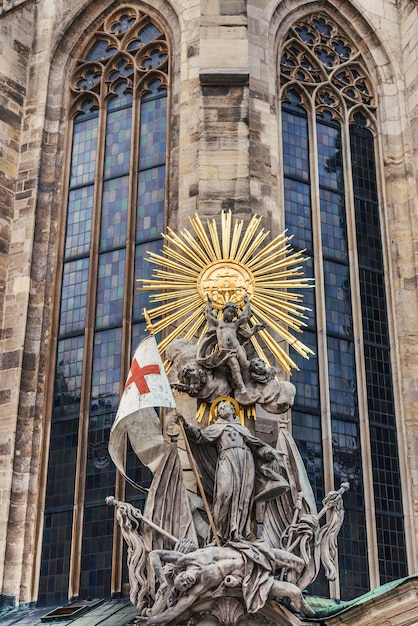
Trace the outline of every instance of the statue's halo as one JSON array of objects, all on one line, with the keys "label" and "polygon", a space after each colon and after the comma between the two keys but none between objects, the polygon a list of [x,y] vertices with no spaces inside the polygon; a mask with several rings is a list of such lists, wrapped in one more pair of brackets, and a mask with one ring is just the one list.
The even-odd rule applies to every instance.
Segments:
[{"label": "statue's halo", "polygon": [[236,399],[230,396],[222,396],[213,401],[210,407],[210,413],[211,421],[216,421],[218,416],[217,413],[217,408],[220,402],[227,402],[231,403],[234,407],[236,416],[239,420],[240,411],[240,407]]}]

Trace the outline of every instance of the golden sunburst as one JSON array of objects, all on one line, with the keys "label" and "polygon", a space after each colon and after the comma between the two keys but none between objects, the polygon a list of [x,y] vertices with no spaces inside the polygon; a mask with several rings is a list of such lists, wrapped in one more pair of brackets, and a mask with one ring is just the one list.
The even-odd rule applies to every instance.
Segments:
[{"label": "golden sunburst", "polygon": [[294,252],[290,245],[291,237],[283,233],[263,246],[269,232],[260,227],[261,216],[253,216],[245,230],[242,220],[232,220],[231,212],[222,212],[219,234],[216,220],[208,220],[206,229],[197,215],[190,220],[195,236],[185,228],[179,235],[168,229],[161,254],[149,252],[147,260],[158,266],[151,279],[138,279],[143,283],[142,290],[151,290],[159,293],[150,295],[150,303],[163,303],[145,311],[147,330],[156,334],[176,323],[175,329],[169,332],[159,344],[161,354],[172,341],[180,337],[188,339],[202,336],[208,330],[204,313],[208,296],[212,299],[212,306],[220,312],[225,302],[235,302],[241,309],[244,303],[243,296],[248,296],[252,311],[251,324],[263,323],[266,327],[250,339],[259,357],[270,364],[266,354],[267,349],[288,374],[297,366],[285,349],[280,346],[274,335],[278,336],[307,359],[313,352],[293,334],[301,333],[305,323],[307,308],[302,305],[302,295],[295,291],[312,286],[312,280],[304,277],[300,264],[308,259],[299,252]]}]

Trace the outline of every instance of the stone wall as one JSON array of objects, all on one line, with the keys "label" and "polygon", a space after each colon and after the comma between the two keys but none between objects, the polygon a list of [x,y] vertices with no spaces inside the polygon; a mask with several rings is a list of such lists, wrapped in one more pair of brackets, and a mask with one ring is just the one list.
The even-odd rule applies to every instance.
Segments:
[{"label": "stone wall", "polygon": [[[17,537],[14,532],[24,519],[25,515],[20,499],[11,498],[12,491],[19,481],[27,482],[29,475],[23,476],[20,471],[19,460],[14,449],[20,446],[18,431],[19,400],[24,362],[24,352],[25,332],[30,285],[30,265],[33,234],[34,201],[39,163],[31,157],[25,119],[28,113],[28,85],[30,56],[33,37],[33,8],[29,5],[22,5],[17,12],[10,11],[0,19],[0,199],[0,355],[2,372],[0,386],[0,512],[0,581],[9,577],[3,574],[6,548],[9,555],[14,552],[21,552],[24,545],[24,536]],[[12,598],[18,595],[19,587],[2,589],[5,596]]]}]

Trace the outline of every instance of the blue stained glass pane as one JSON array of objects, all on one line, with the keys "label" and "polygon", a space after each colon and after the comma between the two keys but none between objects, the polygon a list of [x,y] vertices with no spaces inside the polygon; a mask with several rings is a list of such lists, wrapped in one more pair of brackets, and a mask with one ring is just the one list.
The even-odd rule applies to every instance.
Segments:
[{"label": "blue stained glass pane", "polygon": [[126,251],[123,249],[105,253],[100,255],[99,259],[97,293],[96,316],[96,328],[103,328],[116,325],[122,323],[123,311],[125,264]]},{"label": "blue stained glass pane", "polygon": [[344,496],[344,506],[349,508],[354,507],[364,508],[364,499],[362,478],[361,445],[359,424],[350,421],[346,421],[339,419],[332,419],[331,425],[332,429],[333,459],[335,484],[338,489],[343,482],[349,482],[350,486],[350,490]]},{"label": "blue stained glass pane", "polygon": [[309,179],[309,160],[308,125],[307,118],[285,111],[284,110],[282,118],[283,163],[285,176],[295,177],[307,182]]},{"label": "blue stained glass pane", "polygon": [[402,503],[398,453],[396,430],[385,428],[371,427],[371,433],[374,485],[376,510],[381,513],[402,513]]},{"label": "blue stained glass pane", "polygon": [[314,355],[310,356],[309,360],[305,359],[299,354],[292,355],[299,369],[293,371],[291,381],[296,387],[295,409],[300,410],[315,409],[319,411],[319,378],[318,369],[317,348],[316,336],[314,332],[305,331],[303,335],[303,342],[314,351]]},{"label": "blue stained glass pane", "polygon": [[67,507],[72,508],[74,501],[74,489],[76,465],[78,441],[78,418],[55,422],[51,426],[51,433],[48,464],[49,475],[48,478],[48,487],[46,501],[46,508],[50,510],[60,507]]},{"label": "blue stained glass pane", "polygon": [[360,269],[360,286],[362,307],[363,323],[363,332],[365,341],[388,347],[389,345],[389,336],[384,279],[384,275],[370,270]]},{"label": "blue stained glass pane", "polygon": [[67,224],[65,247],[65,259],[72,257],[89,253],[91,236],[93,197],[94,189],[92,185],[74,190],[69,193]]},{"label": "blue stained glass pane", "polygon": [[[44,520],[44,539],[43,543],[38,602],[38,606],[52,606],[68,603],[68,591],[70,556],[72,521],[73,508],[69,509],[61,512],[46,512]],[[75,469],[70,470],[66,466],[64,470],[70,476],[75,477]],[[63,456],[61,451],[61,461]]]},{"label": "blue stained glass pane", "polygon": [[[157,253],[161,251],[162,245],[161,240],[158,240],[136,246],[135,263],[135,280],[152,278],[151,277],[153,270],[153,264],[145,260],[146,253],[150,251]],[[141,291],[137,288],[142,286],[142,283],[136,282],[134,288],[133,315],[133,319],[137,321],[143,318],[143,308],[150,308],[149,301],[150,295],[155,292],[149,291]]]},{"label": "blue stained glass pane", "polygon": [[368,554],[366,532],[366,524],[364,511],[352,510],[346,508],[344,524],[342,526],[338,538],[339,564],[339,571],[341,591],[341,596],[343,600],[349,600],[357,597],[369,591],[368,558]]},{"label": "blue stained glass pane", "polygon": [[395,411],[394,404],[390,355],[389,350],[376,346],[365,345],[366,378],[367,382],[367,389],[369,412],[369,418],[371,423],[382,428],[391,428],[396,429]]},{"label": "blue stained glass pane", "polygon": [[129,195],[129,176],[119,178],[115,178],[104,182],[103,188],[102,207],[101,229],[100,234],[100,251],[103,251],[126,245]]},{"label": "blue stained glass pane", "polygon": [[379,568],[382,584],[407,575],[407,564],[401,490],[395,413],[389,345],[389,337],[379,210],[377,192],[374,146],[374,139],[371,133],[361,125],[350,126],[350,142],[352,154],[353,178],[358,256],[360,268],[359,272],[363,327],[368,408],[370,424],[370,438],[376,514],[376,527],[378,540]]},{"label": "blue stained glass pane", "polygon": [[286,226],[289,235],[293,235],[292,246],[297,249],[307,249],[308,253],[311,253],[313,249],[312,240],[312,223],[310,193],[310,188],[308,184],[287,178],[285,178],[284,184],[285,188],[284,190],[285,208]]},{"label": "blue stained glass pane", "polygon": [[64,264],[61,303],[60,326],[60,335],[84,330],[85,326],[87,295],[88,291],[88,277],[89,259],[85,258],[74,261],[68,262]]},{"label": "blue stained glass pane", "polygon": [[[93,503],[100,504],[104,501],[115,482],[115,467],[110,458],[108,448],[109,436],[115,413],[99,413],[100,407],[98,411],[90,414],[88,434],[88,448],[86,482],[86,503]],[[104,405],[104,412],[108,408]],[[104,402],[106,405],[106,398]]]},{"label": "blue stained glass pane", "polygon": [[111,412],[117,410],[120,395],[121,357],[122,332],[121,328],[113,329],[95,333],[94,342],[92,379],[91,400],[91,418],[96,413]]},{"label": "blue stained glass pane", "polygon": [[120,176],[129,172],[131,144],[132,122],[132,110],[130,107],[114,111],[108,112],[106,135],[105,161],[104,174],[104,178],[111,178]]},{"label": "blue stained glass pane", "polygon": [[167,107],[167,97],[161,97],[146,101],[141,104],[139,165],[139,169],[141,170],[163,164],[166,158]]},{"label": "blue stained glass pane", "polygon": [[350,126],[350,138],[352,154],[353,172],[353,184],[355,200],[356,229],[359,264],[370,269],[383,271],[383,261],[379,210],[377,194],[377,189],[374,154],[374,139],[370,132],[356,126]]},{"label": "blue stained glass pane", "polygon": [[321,502],[325,495],[324,490],[322,447],[321,421],[319,416],[292,410],[292,433],[304,462],[307,472],[309,480],[314,492],[316,501]]},{"label": "blue stained glass pane", "polygon": [[165,182],[165,167],[162,166],[139,173],[138,186],[137,230],[136,238],[137,242],[141,242],[145,240],[160,237],[164,227]]},{"label": "blue stained glass pane", "polygon": [[112,570],[112,556],[114,513],[113,508],[106,505],[102,506],[86,506],[84,510],[83,529],[83,538],[81,554],[80,593],[80,598],[91,597],[99,598],[109,597],[111,592],[110,585]]},{"label": "blue stained glass pane", "polygon": [[320,185],[336,190],[344,191],[344,183],[343,168],[341,146],[341,133],[340,128],[328,126],[317,121],[317,139],[318,153],[319,181]]},{"label": "blue stained glass pane", "polygon": [[117,51],[117,47],[111,47],[110,42],[106,40],[98,38],[96,42],[94,43],[86,57],[86,60],[93,61],[103,60],[108,58],[114,55]]},{"label": "blue stained glass pane", "polygon": [[348,417],[356,421],[358,420],[358,411],[357,388],[354,347],[354,343],[346,340],[328,337],[328,352],[329,380],[331,411],[334,416]]},{"label": "blue stained glass pane", "polygon": [[157,27],[151,23],[140,29],[137,35],[137,39],[128,45],[128,50],[134,50],[138,49],[147,43],[158,37],[161,33]]},{"label": "blue stained glass pane", "polygon": [[[122,82],[117,85],[115,89],[116,97],[112,97],[108,102],[108,112],[114,111],[118,109],[129,109],[132,105],[132,92],[127,89],[127,82]],[[123,75],[132,73],[132,66],[129,66],[125,60],[124,65],[126,64],[126,70],[122,74]],[[121,74],[122,73],[116,70],[113,76],[112,75],[112,80],[116,80]]]},{"label": "blue stained glass pane", "polygon": [[379,209],[377,205],[355,197],[356,228],[358,256],[360,265],[375,270],[383,270],[383,262],[381,238],[380,225]]},{"label": "blue stained glass pane", "polygon": [[140,65],[142,70],[149,70],[154,69],[161,65],[166,61],[167,57],[167,53],[161,50],[158,45],[153,49],[148,49],[147,54],[143,58]]},{"label": "blue stained glass pane", "polygon": [[[153,79],[147,86],[147,91],[143,94],[142,99],[142,103],[158,98],[165,97],[167,92],[166,88],[162,86],[161,80],[157,79]],[[141,64],[142,67],[145,64]]]},{"label": "blue stained glass pane", "polygon": [[153,39],[161,35],[161,31],[153,24],[149,23],[138,32],[138,39],[144,43],[147,43]]},{"label": "blue stained glass pane", "polygon": [[53,420],[54,420],[79,413],[81,391],[84,337],[82,336],[60,340],[58,344],[55,379],[54,394]]},{"label": "blue stained glass pane", "polygon": [[71,160],[70,188],[81,186],[93,183],[94,180],[96,160],[98,118],[97,115],[88,119],[83,119],[83,114],[77,117],[74,124],[72,153]]},{"label": "blue stained glass pane", "polygon": [[[287,111],[292,111],[297,112],[303,116],[306,116],[306,111],[301,104],[302,101],[300,93],[296,90],[292,89],[288,89],[285,94],[283,102]],[[285,59],[282,60],[286,63]]]},{"label": "blue stained glass pane", "polygon": [[408,576],[407,559],[405,540],[404,521],[402,516],[384,515],[377,513],[376,518],[377,538],[379,558],[380,580],[382,584]]},{"label": "blue stained glass pane", "polygon": [[117,35],[120,35],[126,32],[135,22],[136,18],[128,14],[124,14],[120,16],[120,17],[118,22],[112,25],[110,32],[111,32]]},{"label": "blue stained glass pane", "polygon": [[346,220],[345,201],[344,196],[327,190],[320,189],[321,223],[323,253],[325,257],[345,262],[348,262],[348,248],[346,226]]},{"label": "blue stained glass pane", "polygon": [[327,332],[336,335],[352,338],[353,334],[353,321],[351,301],[351,290],[350,285],[349,266],[324,260],[325,305],[326,307]]},{"label": "blue stained glass pane", "polygon": [[[149,334],[146,330],[146,322],[136,323],[132,325],[131,344],[131,362],[135,351],[140,341],[145,338]],[[136,317],[136,318],[142,316],[143,311],[138,311]],[[158,338],[157,341],[158,343]]]},{"label": "blue stained glass pane", "polygon": [[376,174],[376,165],[374,147],[374,139],[372,134],[369,130],[360,128],[359,126],[350,126],[350,137],[352,156],[352,163],[353,185],[356,197],[377,204],[378,200]]}]

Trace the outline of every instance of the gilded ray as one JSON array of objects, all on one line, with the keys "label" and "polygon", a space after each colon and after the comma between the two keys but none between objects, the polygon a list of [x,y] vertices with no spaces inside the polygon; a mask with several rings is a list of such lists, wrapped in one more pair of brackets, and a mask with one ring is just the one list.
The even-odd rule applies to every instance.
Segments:
[{"label": "gilded ray", "polygon": [[243,220],[237,221],[239,220],[235,221],[230,250],[228,259],[235,259],[236,254],[238,247],[242,231],[243,225]]},{"label": "gilded ray", "polygon": [[218,235],[217,226],[215,220],[209,221],[208,219],[208,229],[210,233],[213,247],[217,260],[223,259],[222,258],[222,254]]},{"label": "gilded ray", "polygon": [[216,261],[216,255],[212,247],[209,239],[205,231],[202,223],[200,219],[196,214],[195,218],[189,218],[195,231],[206,252],[207,252],[211,260],[212,261]]},{"label": "gilded ray", "polygon": [[235,259],[236,261],[240,262],[248,247],[252,239],[261,220],[261,217],[253,216],[243,236],[243,238],[238,248],[237,253]]},{"label": "gilded ray", "polygon": [[221,217],[222,237],[222,258],[226,259],[230,258],[231,231],[232,217],[231,211],[227,213],[222,213]]},{"label": "gilded ray", "polygon": [[[303,276],[302,265],[307,259],[303,251],[294,251],[290,243],[292,236],[285,232],[266,243],[270,233],[260,226],[262,217],[254,215],[245,228],[243,220],[233,219],[231,212],[222,212],[219,223],[216,219],[207,220],[206,227],[197,214],[189,220],[193,230],[184,229],[178,234],[169,228],[164,238],[165,242],[160,253],[148,252],[146,259],[156,266],[150,279],[140,279],[141,290],[158,292],[150,295],[150,302],[157,305],[146,311],[147,327],[151,332],[164,334],[159,346],[161,353],[176,339],[181,337],[198,341],[208,329],[204,311],[209,297],[212,301],[212,306],[221,317],[222,304],[232,300],[242,309],[244,305],[243,295],[249,298],[253,315],[250,324],[263,323],[266,328],[250,339],[256,352],[269,366],[269,354],[289,374],[297,367],[286,348],[286,344],[307,359],[313,352],[295,335],[300,335],[306,323],[308,307],[303,306],[302,289],[311,288],[313,281]],[[279,346],[276,337],[282,338]]]}]

